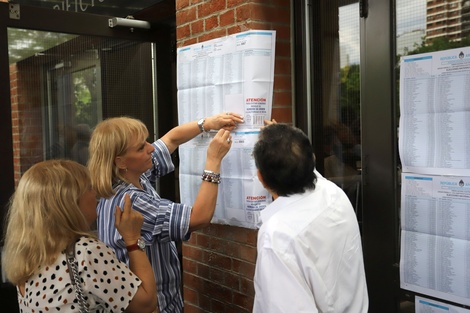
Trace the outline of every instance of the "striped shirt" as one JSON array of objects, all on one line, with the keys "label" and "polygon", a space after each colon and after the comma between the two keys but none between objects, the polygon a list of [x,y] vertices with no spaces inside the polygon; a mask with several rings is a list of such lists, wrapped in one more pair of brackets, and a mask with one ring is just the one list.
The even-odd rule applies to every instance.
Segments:
[{"label": "striped shirt", "polygon": [[124,241],[115,226],[114,210],[116,205],[123,207],[126,193],[130,195],[133,209],[143,213],[144,221],[141,234],[146,243],[146,252],[152,265],[155,276],[160,312],[165,313],[183,312],[183,302],[181,292],[181,268],[175,241],[187,240],[189,236],[189,225],[191,206],[177,203],[161,198],[155,190],[152,184],[156,179],[173,171],[175,167],[172,162],[170,153],[163,141],[158,140],[153,143],[155,150],[152,156],[154,166],[141,176],[140,180],[143,190],[121,181],[112,186],[116,194],[108,199],[101,198],[96,210],[98,215],[97,222],[98,234],[100,239],[115,250],[118,259],[129,265],[129,260]]}]

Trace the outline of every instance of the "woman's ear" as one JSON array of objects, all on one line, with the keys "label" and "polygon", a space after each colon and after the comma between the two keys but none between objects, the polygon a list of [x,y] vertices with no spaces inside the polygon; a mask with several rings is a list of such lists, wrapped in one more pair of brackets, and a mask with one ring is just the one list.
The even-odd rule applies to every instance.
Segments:
[{"label": "woman's ear", "polygon": [[125,160],[126,159],[121,156],[119,156],[115,158],[114,161],[115,164],[118,169],[122,169],[123,170],[127,168]]}]

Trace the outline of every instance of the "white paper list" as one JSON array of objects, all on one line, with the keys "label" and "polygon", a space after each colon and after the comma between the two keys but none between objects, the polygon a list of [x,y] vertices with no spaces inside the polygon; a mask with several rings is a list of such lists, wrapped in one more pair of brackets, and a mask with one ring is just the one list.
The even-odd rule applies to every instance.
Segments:
[{"label": "white paper list", "polygon": [[400,65],[400,119],[399,136],[400,154],[403,171],[441,175],[461,175],[470,176],[470,139],[468,135],[470,128],[470,47],[461,48],[425,54],[408,56],[402,58]]},{"label": "white paper list", "polygon": [[[178,117],[181,124],[219,113],[230,112],[241,114],[244,118],[244,123],[239,125],[232,133],[232,144],[231,149],[223,161],[221,171],[222,182],[219,187],[216,209],[212,222],[250,228],[258,228],[260,223],[259,212],[272,201],[270,195],[262,186],[257,177],[252,151],[264,122],[271,119],[274,75],[275,31],[257,31],[244,32],[192,45],[178,49],[177,56]],[[201,175],[204,168],[207,148],[215,132],[211,132],[197,137],[189,142],[180,146],[180,188],[181,202],[193,204],[201,183]]]},{"label": "white paper list", "polygon": [[402,288],[444,299],[461,304],[470,305],[470,178],[466,177],[422,175],[413,173],[402,173],[401,239],[400,284]]}]

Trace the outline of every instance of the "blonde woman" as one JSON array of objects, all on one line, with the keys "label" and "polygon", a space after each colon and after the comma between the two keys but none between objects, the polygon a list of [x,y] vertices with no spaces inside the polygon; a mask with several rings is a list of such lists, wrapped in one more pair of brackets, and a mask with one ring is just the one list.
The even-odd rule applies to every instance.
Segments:
[{"label": "blonde woman", "polygon": [[[183,304],[181,289],[181,269],[175,242],[188,239],[191,231],[209,225],[215,210],[222,160],[229,150],[231,145],[230,131],[243,121],[240,116],[226,113],[217,115],[178,126],[172,129],[160,139],[152,143],[146,142],[149,134],[145,125],[139,120],[127,117],[110,118],[98,124],[92,134],[90,142],[90,158],[88,162],[94,188],[101,199],[98,205],[98,230],[99,238],[113,248],[121,261],[127,262],[129,257],[128,250],[120,235],[113,226],[114,222],[113,208],[117,205],[122,206],[125,193],[130,195],[132,207],[144,215],[144,223],[139,243],[141,248],[145,248],[153,268],[157,285],[160,312],[177,313],[183,311]],[[206,161],[199,192],[193,205],[177,203],[160,197],[152,185],[157,179],[175,170],[170,156],[179,145],[190,140],[203,132],[214,129],[220,129],[208,145]]]},{"label": "blonde woman", "polygon": [[[157,306],[155,283],[149,261],[144,252],[139,250],[129,253],[129,266],[118,261],[113,250],[98,240],[90,230],[90,226],[96,219],[96,193],[91,188],[91,181],[86,167],[70,160],[50,160],[35,164],[24,173],[12,198],[7,216],[7,223],[3,253],[3,268],[9,281],[17,286],[18,301],[21,312],[45,312],[50,311],[79,312],[79,305],[71,281],[67,264],[65,250],[70,245],[75,246],[75,257],[78,263],[78,282],[83,292],[89,312],[154,312]],[[122,212],[118,206],[113,211],[117,228],[127,245],[134,244],[139,236],[143,218],[141,214],[131,209],[128,195]]]}]

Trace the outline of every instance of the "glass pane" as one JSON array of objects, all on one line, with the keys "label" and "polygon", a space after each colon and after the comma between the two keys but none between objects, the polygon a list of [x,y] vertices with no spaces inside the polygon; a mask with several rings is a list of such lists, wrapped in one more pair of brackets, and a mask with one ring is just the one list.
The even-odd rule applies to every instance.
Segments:
[{"label": "glass pane", "polygon": [[69,158],[85,165],[88,158],[88,143],[91,130],[101,118],[102,114],[101,99],[100,59],[96,49],[75,54],[74,62],[61,60],[46,69],[47,85],[48,105],[44,107],[44,113],[47,118],[45,123],[48,136],[44,137],[46,144],[46,159],[55,158]]},{"label": "glass pane", "polygon": [[[397,102],[399,99],[399,86],[400,72],[399,68],[401,56],[438,51],[469,46],[470,42],[469,38],[470,30],[470,1],[466,0],[416,0],[412,1],[406,0],[396,0],[396,10],[395,14],[396,26],[396,41],[397,81],[396,85],[397,91]],[[414,303],[410,301],[401,303],[403,312],[415,312]],[[405,291],[409,299],[414,299],[413,293]],[[397,172],[398,181],[400,182],[401,176],[400,167]],[[399,103],[396,103],[396,107],[399,108]],[[398,109],[398,116],[400,113]]]},{"label": "glass pane", "polygon": [[105,117],[120,115],[131,115],[144,121],[152,133],[154,122],[154,103],[154,81],[153,77],[152,44],[148,43],[87,36],[79,36],[31,30],[8,28],[10,66],[10,77],[13,132],[14,140],[15,176],[16,180],[33,164],[45,159],[58,158],[72,159],[83,164],[87,162],[89,137],[94,126]]},{"label": "glass pane", "polygon": [[[359,6],[357,2],[351,1],[345,1],[341,3],[326,1],[322,15],[326,16],[324,23],[325,32],[321,35],[324,37],[321,55],[325,68],[322,72],[323,95],[321,101],[321,112],[315,113],[323,115],[323,128],[316,131],[321,131],[323,139],[323,153],[317,153],[320,159],[316,158],[319,164],[323,163],[323,176],[334,182],[345,191],[354,207],[360,223],[362,218],[361,201],[361,129],[360,112],[361,108],[360,101],[360,51]],[[317,49],[314,44],[313,49]]]}]

